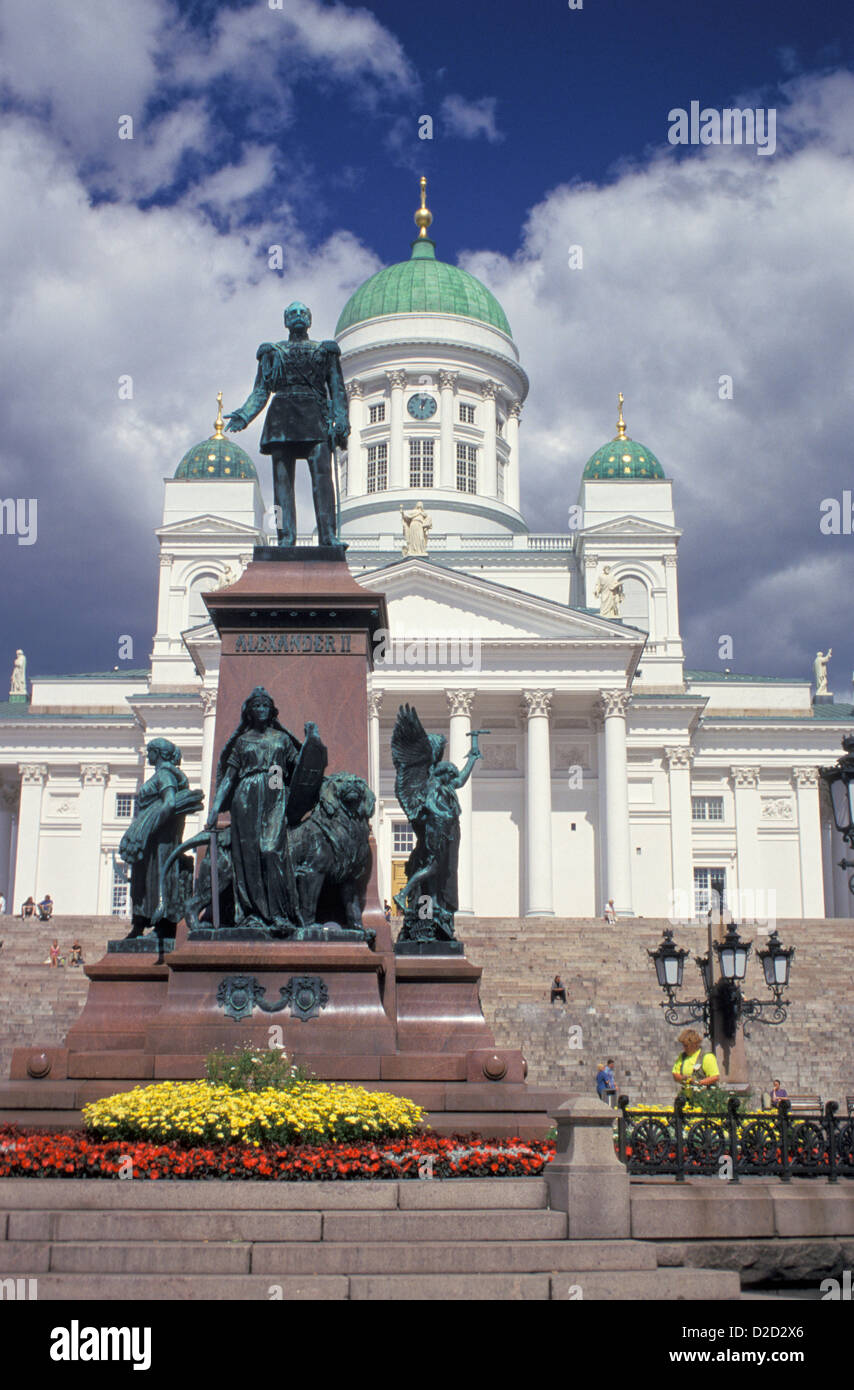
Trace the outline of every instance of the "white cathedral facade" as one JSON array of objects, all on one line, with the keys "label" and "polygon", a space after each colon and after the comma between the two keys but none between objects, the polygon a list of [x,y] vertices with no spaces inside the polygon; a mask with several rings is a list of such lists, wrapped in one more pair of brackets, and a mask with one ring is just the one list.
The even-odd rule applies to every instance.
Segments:
[{"label": "white cathedral facade", "polygon": [[[817,767],[835,762],[852,709],[814,696],[809,682],[686,669],[679,622],[677,526],[671,482],[654,453],[628,436],[621,409],[616,434],[581,467],[578,493],[561,501],[554,533],[532,535],[519,508],[525,430],[519,429],[528,385],[502,306],[473,275],[436,259],[423,200],[411,257],[372,276],[346,303],[336,330],[350,403],[350,449],[339,461],[342,531],[355,577],[387,598],[391,630],[381,639],[369,689],[369,727],[381,896],[392,898],[411,845],[411,832],[395,799],[389,740],[399,704],[415,704],[427,730],[448,734],[448,757],[461,765],[473,729],[484,729],[483,758],[461,795],[460,913],[481,916],[600,917],[611,898],[618,916],[692,917],[722,892],[738,918],[843,916],[850,913],[847,875],[836,865],[843,853]],[[212,437],[191,449],[166,484],[159,544],[159,595],[150,665],[147,669],[32,679],[29,700],[0,705],[0,889],[15,912],[26,897],[51,893],[59,913],[125,915],[127,873],[116,852],[145,772],[145,744],[164,736],[180,745],[190,785],[210,788],[220,645],[201,594],[236,579],[274,528],[251,457],[217,423]],[[410,529],[406,551],[403,520],[421,500],[430,522]]]}]

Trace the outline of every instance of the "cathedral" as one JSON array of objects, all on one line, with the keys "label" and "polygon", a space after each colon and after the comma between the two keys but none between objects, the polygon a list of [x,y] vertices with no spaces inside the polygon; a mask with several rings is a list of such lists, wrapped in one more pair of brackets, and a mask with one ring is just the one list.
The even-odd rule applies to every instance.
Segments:
[{"label": "cathedral", "polygon": [[[461,793],[460,914],[480,917],[601,916],[694,918],[723,903],[740,920],[848,916],[850,899],[839,840],[818,768],[835,762],[853,713],[810,682],[686,668],[679,617],[677,521],[667,463],[629,434],[620,396],[615,433],[586,460],[566,460],[579,485],[556,512],[554,532],[532,534],[520,509],[527,380],[504,309],[478,278],[438,258],[423,182],[410,256],[368,278],[344,304],[336,327],[352,430],[337,465],[341,533],[354,578],[387,598],[390,627],[378,640],[369,693],[369,729],[380,895],[390,900],[401,885],[413,834],[395,798],[389,738],[399,704],[415,705],[427,730],[447,734],[449,759],[462,765],[477,729],[484,757]],[[165,484],[159,543],[159,589],[149,667],[19,680],[0,712],[0,888],[11,911],[50,892],[60,913],[128,915],[128,881],[117,850],[144,775],[146,743],[163,736],[179,744],[189,782],[210,794],[220,643],[202,596],[236,579],[276,528],[252,458],[224,431],[221,404],[212,435],[189,450]],[[187,837],[202,826],[199,817],[187,821]]]}]

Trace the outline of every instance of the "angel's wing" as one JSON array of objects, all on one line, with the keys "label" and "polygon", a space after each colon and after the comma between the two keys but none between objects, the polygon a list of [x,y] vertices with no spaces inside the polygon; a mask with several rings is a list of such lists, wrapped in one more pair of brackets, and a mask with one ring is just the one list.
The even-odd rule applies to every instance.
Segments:
[{"label": "angel's wing", "polygon": [[410,822],[414,821],[423,809],[432,757],[432,747],[415,709],[403,704],[399,710],[391,741],[392,758],[396,771],[395,792],[399,803]]}]

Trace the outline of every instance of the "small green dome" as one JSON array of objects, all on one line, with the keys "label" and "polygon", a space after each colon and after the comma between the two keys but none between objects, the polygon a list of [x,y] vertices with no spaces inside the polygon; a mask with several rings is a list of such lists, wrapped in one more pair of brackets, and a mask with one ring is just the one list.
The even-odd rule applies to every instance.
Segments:
[{"label": "small green dome", "polygon": [[382,316],[404,313],[442,313],[458,315],[488,324],[511,337],[510,326],[502,307],[492,293],[475,277],[464,269],[436,260],[435,245],[429,238],[419,237],[413,242],[411,259],[387,267],[375,274],[356,290],[344,306],[335,330],[336,336],[352,325]]},{"label": "small green dome", "polygon": [[257,473],[254,464],[248,454],[223,432],[222,397],[218,396],[218,413],[214,428],[214,435],[189,449],[179,464],[174,475],[175,479],[196,479],[213,480],[226,478],[257,479]]},{"label": "small green dome", "polygon": [[666,478],[663,467],[655,455],[644,445],[628,437],[617,437],[597,450],[588,461],[583,472],[583,480],[645,480]]}]

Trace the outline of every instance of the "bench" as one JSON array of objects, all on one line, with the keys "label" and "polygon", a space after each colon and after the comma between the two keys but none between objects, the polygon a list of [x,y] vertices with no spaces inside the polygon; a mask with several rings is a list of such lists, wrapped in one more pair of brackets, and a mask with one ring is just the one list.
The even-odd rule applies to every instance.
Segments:
[{"label": "bench", "polygon": [[789,1096],[790,1114],[821,1114],[823,1110],[822,1101],[820,1095],[807,1093],[796,1093]]}]

